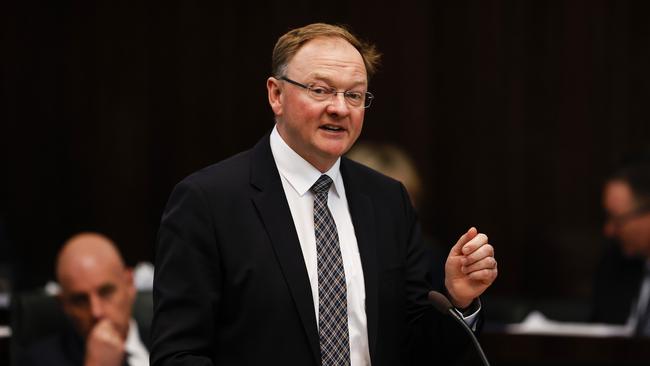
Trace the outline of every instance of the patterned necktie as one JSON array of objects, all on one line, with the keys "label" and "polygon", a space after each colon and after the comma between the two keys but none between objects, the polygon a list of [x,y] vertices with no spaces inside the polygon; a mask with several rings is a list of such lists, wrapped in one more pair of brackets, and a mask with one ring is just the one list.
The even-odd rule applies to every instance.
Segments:
[{"label": "patterned necktie", "polygon": [[326,175],[322,175],[311,188],[314,193],[314,221],[317,255],[318,290],[319,294],[319,334],[322,366],[333,366],[350,365],[350,356],[347,311],[347,294],[345,276],[336,225],[327,206],[328,192],[332,182],[331,178]]}]

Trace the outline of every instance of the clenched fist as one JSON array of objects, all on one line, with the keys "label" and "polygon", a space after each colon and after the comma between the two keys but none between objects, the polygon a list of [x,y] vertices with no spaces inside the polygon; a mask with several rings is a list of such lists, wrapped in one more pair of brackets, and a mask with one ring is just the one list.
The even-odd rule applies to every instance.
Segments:
[{"label": "clenched fist", "polygon": [[125,341],[119,333],[115,326],[107,319],[102,319],[95,325],[89,334],[86,341],[86,349],[85,366],[122,366],[125,355]]}]

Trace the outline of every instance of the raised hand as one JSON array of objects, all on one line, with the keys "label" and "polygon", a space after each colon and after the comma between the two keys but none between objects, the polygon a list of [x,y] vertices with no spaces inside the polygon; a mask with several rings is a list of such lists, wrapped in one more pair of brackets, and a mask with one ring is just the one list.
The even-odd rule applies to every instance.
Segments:
[{"label": "raised hand", "polygon": [[472,227],[464,234],[459,239],[455,245],[451,249],[445,265],[445,285],[451,301],[457,308],[466,308],[493,283],[497,276],[497,263],[494,257],[494,248],[488,242],[488,238],[485,234],[479,233],[476,228]]},{"label": "raised hand", "polygon": [[125,355],[125,341],[120,335],[115,326],[107,319],[102,319],[95,325],[89,334],[86,341],[86,347],[85,366],[122,366]]}]

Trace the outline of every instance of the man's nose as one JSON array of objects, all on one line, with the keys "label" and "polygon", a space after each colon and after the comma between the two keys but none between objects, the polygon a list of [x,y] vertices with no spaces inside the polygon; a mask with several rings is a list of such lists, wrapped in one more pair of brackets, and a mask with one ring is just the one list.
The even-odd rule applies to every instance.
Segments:
[{"label": "man's nose", "polygon": [[350,112],[350,108],[345,98],[344,93],[338,93],[333,95],[331,100],[328,106],[328,113],[333,114],[340,116],[347,116]]},{"label": "man's nose", "polygon": [[104,313],[105,311],[103,302],[100,297],[99,297],[95,295],[91,295],[90,298],[90,307],[92,316],[96,319],[100,319],[104,317]]}]

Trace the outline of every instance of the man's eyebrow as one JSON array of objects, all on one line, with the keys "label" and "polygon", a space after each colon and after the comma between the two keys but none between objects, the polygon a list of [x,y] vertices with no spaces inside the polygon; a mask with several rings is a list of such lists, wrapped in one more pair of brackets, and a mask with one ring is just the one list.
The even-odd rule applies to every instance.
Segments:
[{"label": "man's eyebrow", "polygon": [[71,292],[73,293],[68,293],[63,295],[63,297],[64,301],[69,302],[75,304],[80,304],[83,302],[87,302],[89,298],[88,294],[84,292]]},{"label": "man's eyebrow", "polygon": [[83,292],[70,292],[64,295],[67,298],[78,298],[87,297],[88,295],[87,293]]},{"label": "man's eyebrow", "polygon": [[[319,74],[316,73],[309,76],[312,80],[322,81],[330,85],[334,84],[334,83],[331,78],[325,75]],[[368,83],[364,80],[359,79],[357,80],[352,82],[353,87],[360,86],[364,86]]]},{"label": "man's eyebrow", "polygon": [[115,284],[111,283],[105,283],[98,287],[97,291],[100,292],[111,291],[117,288]]},{"label": "man's eyebrow", "polygon": [[328,84],[332,84],[333,83],[331,79],[327,76],[318,74],[312,74],[314,75],[309,75],[308,78],[318,81],[322,81]]},{"label": "man's eyebrow", "polygon": [[98,288],[101,289],[116,287],[116,285],[114,283],[108,282],[106,283],[101,284]]}]

